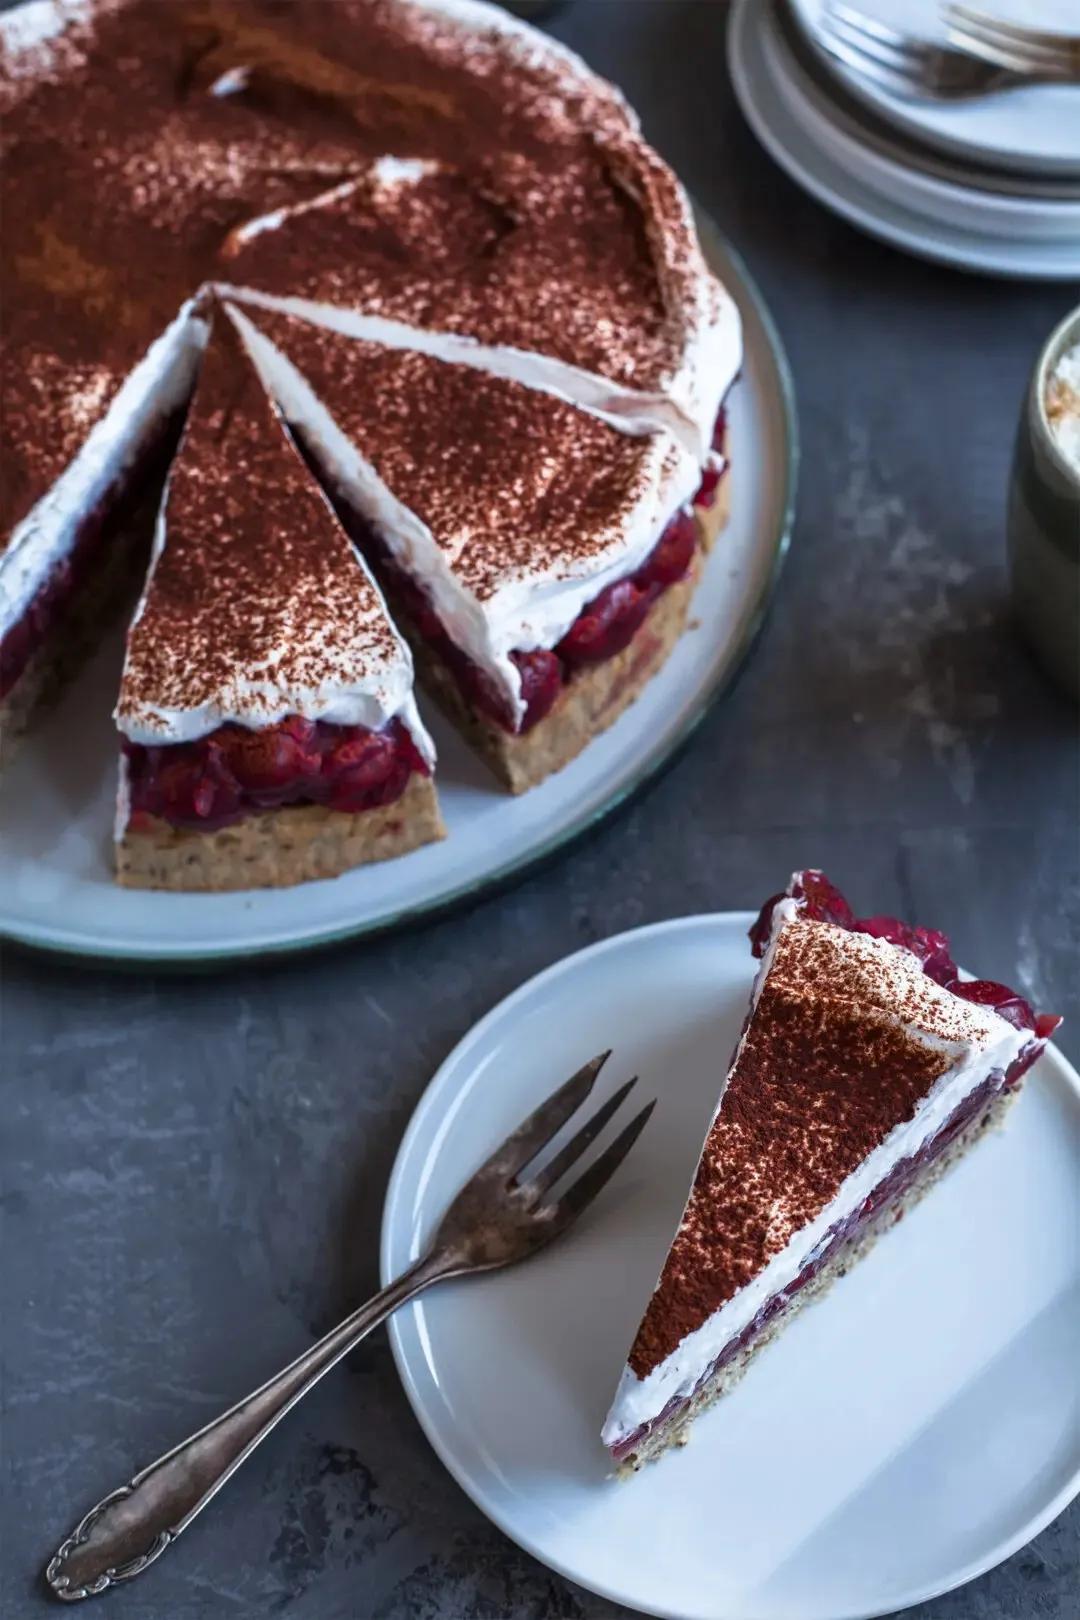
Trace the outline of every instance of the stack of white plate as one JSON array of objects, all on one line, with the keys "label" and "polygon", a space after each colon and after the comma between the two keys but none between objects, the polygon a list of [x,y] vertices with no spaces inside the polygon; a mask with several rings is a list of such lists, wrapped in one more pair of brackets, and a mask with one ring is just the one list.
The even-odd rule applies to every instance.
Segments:
[{"label": "stack of white plate", "polygon": [[[735,90],[745,116],[766,149],[797,182],[837,213],[874,235],[924,257],[985,272],[1031,278],[1068,279],[1080,275],[1080,86],[1033,86],[963,102],[904,99],[832,59],[821,42],[819,27],[825,0],[736,0],[730,17],[728,51]],[[860,0],[860,9],[903,31],[938,40],[944,37],[938,0]],[[1062,30],[1078,26],[1077,0],[1026,0],[1022,18],[1034,25]]]}]

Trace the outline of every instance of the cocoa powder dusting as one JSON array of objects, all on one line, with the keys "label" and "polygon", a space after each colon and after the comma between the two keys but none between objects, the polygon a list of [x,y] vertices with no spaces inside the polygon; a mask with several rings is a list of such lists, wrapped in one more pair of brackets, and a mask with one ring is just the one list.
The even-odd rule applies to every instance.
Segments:
[{"label": "cocoa powder dusting", "polygon": [[[376,593],[344,533],[272,407],[225,314],[218,309],[183,439],[170,473],[164,510],[164,548],[153,566],[143,607],[131,630],[117,714],[120,724],[153,725],[157,710],[188,710],[217,701],[227,706],[237,683],[266,683],[270,709],[279,705],[281,691],[316,690],[339,681],[348,687],[361,674],[396,662],[402,655]],[[248,690],[247,707],[257,706]]]},{"label": "cocoa powder dusting", "polygon": [[655,487],[671,442],[663,435],[629,436],[547,394],[464,366],[351,338],[283,314],[249,309],[248,315],[302,373],[348,438],[369,462],[388,489],[428,527],[459,580],[479,599],[488,600],[502,587],[544,571],[553,579],[587,571],[608,548],[614,556],[625,535],[628,512]]},{"label": "cocoa powder dusting", "polygon": [[[0,203],[8,234],[2,281],[3,484],[0,538],[46,493],[129,372],[198,285],[215,276],[331,298],[558,355],[622,381],[652,388],[678,365],[685,339],[683,297],[702,264],[670,176],[643,144],[619,95],[537,39],[471,26],[407,0],[85,0],[38,11],[33,32],[8,12],[0,26],[0,108],[5,146]],[[375,161],[389,154],[428,165],[419,181],[384,184]],[[247,234],[252,221],[303,204],[276,229]],[[322,209],[306,205],[345,183],[346,191]]]},{"label": "cocoa powder dusting", "polygon": [[795,1233],[822,1213],[844,1181],[896,1126],[909,1119],[937,1079],[955,1060],[949,1043],[976,1042],[986,1037],[986,1018],[929,980],[909,952],[826,923],[798,920],[785,925],[721,1103],[705,1144],[686,1211],[628,1358],[635,1375],[644,1378],[781,1252]]}]

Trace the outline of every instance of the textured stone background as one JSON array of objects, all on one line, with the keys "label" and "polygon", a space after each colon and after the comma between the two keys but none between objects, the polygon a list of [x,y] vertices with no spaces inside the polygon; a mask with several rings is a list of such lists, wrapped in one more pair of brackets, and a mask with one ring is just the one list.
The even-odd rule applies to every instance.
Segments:
[{"label": "textured stone background", "polygon": [[[36,1573],[80,1510],[287,1359],[376,1284],[376,1233],[387,1174],[410,1111],[436,1065],[476,1018],[524,978],[582,944],[658,917],[757,904],[796,864],[823,864],[865,909],[895,910],[948,928],[961,958],[1071,1015],[1061,1045],[1079,1057],[1076,713],[1039,677],[1008,626],[1002,564],[1003,495],[1015,417],[1034,351],[1075,293],[968,277],[917,263],[860,237],[803,197],[761,154],[733,106],[724,64],[722,5],[581,0],[555,18],[554,30],[627,90],[657,143],[742,249],[773,308],[794,365],[805,458],[796,542],[769,627],[744,678],[650,795],[543,875],[436,928],[288,966],[200,979],[122,977],[8,955],[3,983],[3,1430],[0,1615],[17,1620],[47,1612]],[[436,1462],[404,1402],[383,1334],[377,1334],[281,1428],[156,1574],[105,1600],[119,1620],[259,1620],[282,1611],[293,1620],[598,1620],[617,1611],[538,1567],[484,1520]],[[983,1580],[914,1612],[922,1620],[1075,1620],[1080,1610],[1080,1503],[1033,1543]]]}]

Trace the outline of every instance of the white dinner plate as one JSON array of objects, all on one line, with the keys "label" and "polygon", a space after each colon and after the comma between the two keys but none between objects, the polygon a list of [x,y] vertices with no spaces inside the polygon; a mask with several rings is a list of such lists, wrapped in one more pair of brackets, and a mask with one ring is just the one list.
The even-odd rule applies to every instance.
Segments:
[{"label": "white dinner plate", "polygon": [[[1035,172],[1080,172],[1080,86],[1035,86],[961,102],[908,99],[891,93],[832,57],[819,42],[818,24],[828,0],[786,0],[824,63],[849,91],[900,129],[940,148],[979,161]],[[856,8],[897,29],[920,38],[945,42],[946,32],[940,0],[857,0]],[[984,0],[981,8],[1005,20],[1022,22],[1034,27],[1080,34],[1076,0]]]},{"label": "white dinner plate", "polygon": [[798,83],[787,74],[782,48],[773,37],[769,9],[755,0],[735,0],[728,22],[728,58],[735,92],[742,112],[765,149],[796,182],[830,209],[871,235],[926,259],[984,273],[1031,279],[1068,280],[1080,275],[1080,237],[1032,239],[1019,232],[974,227],[974,215],[968,210],[965,224],[957,224],[958,210],[932,209],[909,186],[903,199],[873,171],[869,158],[862,172],[857,161],[841,157],[832,141],[822,137],[820,121],[806,115],[805,103],[796,110]]},{"label": "white dinner plate", "polygon": [[754,967],[746,937],[749,913],[685,918],[627,933],[578,953],[531,980],[481,1021],[442,1065],[417,1108],[398,1153],[385,1204],[380,1265],[385,1283],[415,1259],[450,1196],[508,1130],[587,1057],[615,1045],[597,1090],[608,1093],[634,1073],[660,1104],[625,1165],[573,1234],[532,1261],[503,1273],[443,1285],[391,1319],[391,1340],[405,1390],[433,1447],[460,1485],[502,1530],[550,1567],[606,1598],[678,1620],[860,1620],[930,1598],[987,1570],[1044,1528],[1080,1487],[1080,1078],[1053,1048],[1036,1065],[1004,1131],[987,1138],[821,1302],[796,1317],[732,1393],[696,1420],[691,1442],[625,1482],[611,1479],[598,1431],[678,1218],[745,1010]]},{"label": "white dinner plate", "polygon": [[729,409],[733,487],[731,519],[706,566],[692,606],[691,627],[637,702],[569,767],[520,799],[503,794],[459,737],[420,699],[438,746],[437,783],[449,837],[401,859],[293,888],[222,895],[186,895],[119,889],[111,869],[117,742],[110,718],[122,656],[122,633],[118,628],[93,664],[22,746],[5,774],[0,802],[0,934],[35,947],[132,963],[207,963],[302,949],[412,921],[519,876],[612,810],[664,766],[730,680],[753,641],[787,547],[793,513],[797,455],[795,410],[787,364],[771,321],[741,262],[706,218],[698,216],[703,246],[739,306],[744,324],[745,360]]}]

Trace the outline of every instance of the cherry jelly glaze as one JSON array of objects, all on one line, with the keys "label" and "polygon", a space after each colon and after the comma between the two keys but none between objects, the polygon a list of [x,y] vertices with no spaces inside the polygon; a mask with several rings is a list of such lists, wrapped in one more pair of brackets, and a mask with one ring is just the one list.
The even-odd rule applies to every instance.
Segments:
[{"label": "cherry jelly glaze", "polygon": [[159,817],[178,827],[208,831],[227,826],[252,813],[293,804],[320,804],[341,812],[359,812],[390,804],[400,797],[412,775],[430,773],[407,728],[397,719],[381,731],[292,717],[257,731],[228,723],[195,742],[147,747],[124,740],[128,770],[132,829],[138,830],[140,817]]},{"label": "cherry jelly glaze", "polygon": [[1013,1085],[1026,1072],[1061,1021],[1059,1015],[1037,1014],[1027,1000],[1008,987],[989,980],[963,980],[952,957],[948,938],[938,931],[910,925],[888,915],[858,919],[842,893],[818,870],[807,870],[799,874],[789,895],[779,894],[768,899],[750,932],[754,956],[762,957],[771,934],[773,909],[784,898],[794,899],[803,914],[815,920],[829,922],[846,929],[884,939],[916,956],[929,977],[956,996],[972,1003],[988,1006],[1019,1030],[1031,1032],[1032,1040],[1023,1048],[1007,1072],[1006,1084]]}]

